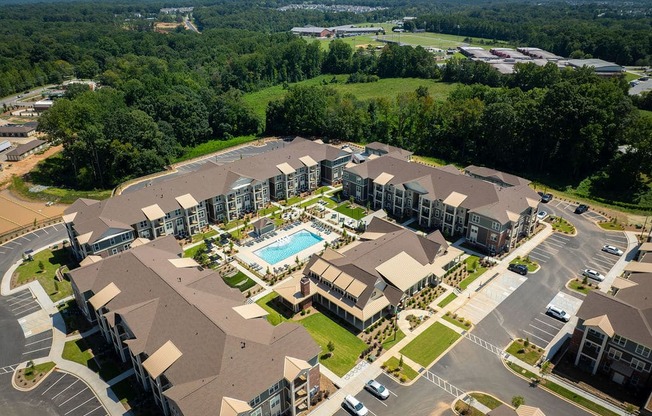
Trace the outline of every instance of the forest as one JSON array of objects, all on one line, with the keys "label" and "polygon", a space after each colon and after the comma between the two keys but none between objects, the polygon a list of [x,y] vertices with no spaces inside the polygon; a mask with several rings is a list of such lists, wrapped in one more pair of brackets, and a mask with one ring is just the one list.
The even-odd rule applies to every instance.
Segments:
[{"label": "forest", "polygon": [[[570,72],[551,67],[522,66],[513,77],[505,77],[483,64],[453,60],[440,68],[424,48],[388,44],[383,50],[353,49],[349,42],[333,41],[326,51],[316,42],[289,35],[288,28],[308,24],[323,25],[383,21],[416,14],[415,27],[437,32],[494,38],[546,48],[563,55],[593,56],[628,64],[646,64],[652,54],[651,16],[639,13],[620,15],[618,6],[535,5],[515,2],[509,6],[481,3],[432,4],[424,0],[373,3],[394,6],[368,14],[324,13],[305,10],[282,12],[275,9],[287,1],[196,1],[193,17],[203,33],[179,30],[165,34],[154,32],[150,16],[157,16],[161,2],[85,2],[0,6],[0,97],[48,84],[57,84],[72,77],[96,79],[103,87],[94,92],[75,86],[41,118],[40,129],[65,147],[63,153],[48,168],[47,176],[53,183],[81,189],[109,188],[127,179],[159,170],[189,149],[206,141],[253,134],[303,135],[333,140],[382,141],[455,162],[483,164],[551,181],[562,175],[575,182],[592,175],[595,194],[638,205],[650,172],[650,120],[639,117],[635,107],[649,108],[649,96],[631,100],[623,79],[603,80],[585,71]],[[367,101],[341,95],[326,86],[305,88],[291,85],[323,74],[346,74],[350,82],[371,82],[379,78],[411,77],[461,83],[445,102],[434,101],[423,87],[410,94]],[[259,118],[243,100],[243,95],[273,85],[284,85],[287,97],[269,104],[265,121]]]}]

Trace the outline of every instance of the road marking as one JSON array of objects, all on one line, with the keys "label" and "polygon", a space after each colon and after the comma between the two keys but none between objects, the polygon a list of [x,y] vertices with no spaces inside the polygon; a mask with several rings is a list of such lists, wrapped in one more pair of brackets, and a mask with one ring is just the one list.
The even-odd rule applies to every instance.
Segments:
[{"label": "road marking", "polygon": [[22,298],[17,298],[17,300],[13,302],[7,302],[7,306],[11,307],[24,304],[33,302],[33,300],[30,295],[26,297]]},{"label": "road marking", "polygon": [[565,245],[565,243],[561,242],[546,241],[546,244],[552,245],[556,247],[563,248]]},{"label": "road marking", "polygon": [[557,327],[553,325],[541,320],[537,318],[535,318],[533,319],[543,324],[551,327],[557,330],[559,330],[562,328],[557,328]]},{"label": "road marking", "polygon": [[75,380],[75,381],[63,390],[56,395],[51,398],[54,399],[60,395],[75,384],[80,380],[78,379]]},{"label": "road marking", "polygon": [[15,312],[15,314],[20,314],[36,308],[37,309],[41,307],[37,304],[33,305],[31,305],[31,302],[27,304],[19,306],[10,310],[13,312],[19,310],[17,309],[21,309],[25,308],[25,309],[21,311]]},{"label": "road marking", "polygon": [[388,392],[396,397],[398,397],[398,395],[392,391],[388,389],[387,390]]},{"label": "road marking", "polygon": [[529,326],[538,330],[544,333],[553,337],[556,335],[542,329],[530,323]]},{"label": "road marking", "polygon": [[92,397],[76,407],[65,413],[64,416],[67,415],[77,409],[90,401],[95,399],[95,396]]},{"label": "road marking", "polygon": [[449,383],[445,380],[441,378],[433,373],[425,369],[424,374],[425,378],[429,381],[453,396],[456,398],[466,393],[462,390]]},{"label": "road marking", "polygon": [[100,406],[98,406],[84,415],[82,416],[87,416],[94,412],[95,411],[101,408],[102,408],[101,404]]},{"label": "road marking", "polygon": [[57,225],[54,225],[53,228],[56,230],[54,231],[58,231]]},{"label": "road marking", "polygon": [[594,257],[591,261],[594,264],[598,264],[602,266],[600,267],[607,267],[609,270],[615,263],[616,262],[611,262],[607,260]]},{"label": "road marking", "polygon": [[617,262],[617,257],[614,255],[608,255],[601,252],[602,253],[598,253],[597,256],[608,260],[613,263]]},{"label": "road marking", "polygon": [[[535,253],[533,254],[538,255],[545,258],[551,258],[547,254],[551,254],[552,253],[548,253],[543,250],[536,251],[534,250],[530,253]],[[547,253],[545,254],[543,253]]]},{"label": "road marking", "polygon": [[492,344],[468,332],[464,333],[464,337],[475,343],[485,349],[499,356],[503,356],[503,351],[499,348]]},{"label": "road marking", "polygon": [[45,234],[48,234],[49,236],[49,234],[44,227],[43,229],[41,230],[45,232]]},{"label": "road marking", "polygon": [[81,390],[77,393],[66,400],[59,405],[59,407],[61,407],[71,400],[76,397],[80,394],[89,389],[87,388],[89,387],[85,387],[85,388]]},{"label": "road marking", "polygon": [[564,236],[558,234],[554,234],[550,239],[558,239],[563,240],[567,242],[572,238]]},{"label": "road marking", "polygon": [[25,344],[25,346],[27,346],[38,343],[50,340],[53,338],[51,337],[47,337],[49,338],[45,338],[37,341],[34,341],[30,343]]},{"label": "road marking", "polygon": [[534,255],[530,254],[529,257],[534,259],[537,260],[542,263],[546,263],[547,261],[547,260],[540,258],[536,255]]},{"label": "road marking", "polygon": [[523,330],[523,332],[531,336],[539,339],[545,342],[546,344],[546,345],[551,341],[542,338],[525,330]]},{"label": "road marking", "polygon": [[388,405],[386,404],[381,400],[374,395],[372,393],[372,397],[378,401],[378,402],[386,407],[388,407]]},{"label": "road marking", "polygon": [[29,351],[22,353],[22,355],[24,355],[40,351],[44,350],[48,350],[52,347],[49,346],[47,347],[38,349]]},{"label": "road marking", "polygon": [[65,374],[64,374],[58,379],[41,394],[42,395],[44,395],[48,391],[56,384],[67,375]]}]

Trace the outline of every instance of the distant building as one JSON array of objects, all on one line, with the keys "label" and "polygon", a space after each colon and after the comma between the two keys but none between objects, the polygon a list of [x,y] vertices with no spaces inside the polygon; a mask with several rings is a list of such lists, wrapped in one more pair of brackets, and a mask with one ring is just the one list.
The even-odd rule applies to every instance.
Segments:
[{"label": "distant building", "polygon": [[7,161],[20,161],[33,154],[41,151],[47,149],[48,143],[42,140],[33,140],[25,144],[19,146],[7,153],[6,156]]},{"label": "distant building", "polygon": [[0,126],[0,137],[28,137],[32,136],[36,133],[36,129],[39,123],[36,122],[30,122],[23,124],[9,124]]},{"label": "distant building", "polygon": [[380,27],[361,27],[353,25],[342,25],[344,26],[328,27],[318,27],[314,26],[296,27],[292,28],[290,32],[298,36],[321,37],[334,37],[332,36],[342,37],[353,36],[365,34],[385,34],[384,28]]},{"label": "distant building", "polygon": [[557,61],[565,58],[544,50],[539,48],[527,47],[520,47],[516,50],[526,55],[536,58],[543,59],[551,61]]},{"label": "distant building", "polygon": [[305,27],[293,27],[290,31],[291,33],[299,36],[318,37],[332,37],[334,34],[334,32],[327,28],[311,26],[307,26]]},{"label": "distant building", "polygon": [[54,103],[53,100],[49,99],[43,99],[45,100],[36,101],[33,106],[35,111],[40,113],[41,112],[45,111],[52,107]]},{"label": "distant building", "polygon": [[160,9],[160,13],[167,14],[172,14],[181,13],[179,14],[191,13],[194,9],[194,7],[175,7],[173,8],[164,8]]},{"label": "distant building", "polygon": [[617,64],[599,59],[570,59],[566,62],[568,66],[574,68],[591,67],[597,75],[608,76],[616,76],[620,75],[625,71],[624,67]]},{"label": "distant building", "polygon": [[10,141],[5,140],[0,142],[0,152],[4,152],[6,150],[10,149],[12,145]]},{"label": "distant building", "polygon": [[461,46],[457,48],[464,56],[481,60],[495,59],[496,57],[495,55],[483,48],[479,47]]}]

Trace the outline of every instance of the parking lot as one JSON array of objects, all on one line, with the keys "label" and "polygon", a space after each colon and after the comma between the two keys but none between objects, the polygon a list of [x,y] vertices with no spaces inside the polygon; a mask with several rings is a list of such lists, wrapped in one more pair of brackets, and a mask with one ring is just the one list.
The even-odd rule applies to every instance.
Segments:
[{"label": "parking lot", "polygon": [[[560,200],[554,199],[547,204],[547,205],[573,213],[578,206],[578,204],[571,203]],[[590,220],[596,222],[601,221],[605,221],[608,219],[600,214],[590,209],[581,215]],[[545,211],[546,204],[542,204],[539,210]]]},{"label": "parking lot", "polygon": [[[380,416],[388,414],[388,407],[391,407],[394,401],[399,397],[396,391],[399,384],[386,374],[383,373],[375,379],[382,384],[388,389],[390,396],[385,400],[381,400],[366,390],[364,389],[354,396],[365,405],[369,411],[369,414],[373,416]],[[334,415],[343,415],[341,416],[353,414],[342,406],[341,409]]]},{"label": "parking lot", "polygon": [[39,395],[44,399],[48,400],[56,406],[61,415],[68,416],[97,416],[108,415],[106,410],[97,398],[94,393],[82,380],[71,374],[55,371],[37,388],[28,394]]},{"label": "parking lot", "polygon": [[558,254],[560,250],[564,250],[565,246],[571,241],[573,237],[557,233],[555,233],[549,237],[541,244],[540,244],[528,254],[529,257],[539,263],[543,267],[545,263],[549,262]]},{"label": "parking lot", "polygon": [[546,314],[547,307],[551,306],[555,306],[565,311],[572,316],[575,315],[583,300],[565,293],[558,293],[539,314],[534,316],[527,326],[522,329],[522,339],[528,338],[532,342],[538,346],[545,348],[554,338],[565,325],[566,323]]},{"label": "parking lot", "polygon": [[[585,268],[589,269],[593,269],[604,275],[606,275],[616,263],[619,260],[620,256],[608,253],[600,250],[601,251],[595,251],[590,259],[585,263]],[[624,251],[627,249],[627,240],[624,234],[619,232],[614,232],[606,235],[601,243],[604,245],[612,245]],[[581,274],[581,270],[577,272]]]},{"label": "parking lot", "polygon": [[22,253],[28,248],[33,248],[42,244],[43,239],[52,240],[53,238],[58,239],[66,236],[64,224],[55,224],[55,225],[36,230],[8,242],[0,246],[0,257],[13,251]]},{"label": "parking lot", "polygon": [[28,315],[39,310],[40,306],[30,291],[26,289],[9,296],[0,298],[0,302],[3,302],[6,309],[18,319]]}]

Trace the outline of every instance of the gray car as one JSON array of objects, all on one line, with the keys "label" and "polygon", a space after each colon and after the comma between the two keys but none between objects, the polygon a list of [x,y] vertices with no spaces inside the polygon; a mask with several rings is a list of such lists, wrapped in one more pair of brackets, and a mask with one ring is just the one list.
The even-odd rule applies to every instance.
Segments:
[{"label": "gray car", "polygon": [[383,385],[375,380],[370,380],[365,384],[364,388],[378,398],[384,400],[389,397],[389,392],[387,388]]}]

